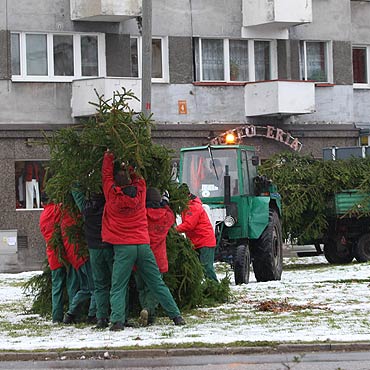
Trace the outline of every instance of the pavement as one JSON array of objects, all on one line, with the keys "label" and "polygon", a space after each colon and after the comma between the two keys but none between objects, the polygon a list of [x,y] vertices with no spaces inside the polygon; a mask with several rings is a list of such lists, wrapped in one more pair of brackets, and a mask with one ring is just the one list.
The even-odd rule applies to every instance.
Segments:
[{"label": "pavement", "polygon": [[123,350],[110,349],[84,350],[73,350],[44,352],[24,351],[0,352],[0,361],[44,361],[92,359],[110,359],[139,358],[171,357],[182,356],[238,355],[253,354],[292,353],[323,352],[342,352],[365,351],[370,351],[370,342],[363,342],[359,343],[333,343],[311,344],[281,344],[274,346],[236,347],[199,348],[153,349]]}]

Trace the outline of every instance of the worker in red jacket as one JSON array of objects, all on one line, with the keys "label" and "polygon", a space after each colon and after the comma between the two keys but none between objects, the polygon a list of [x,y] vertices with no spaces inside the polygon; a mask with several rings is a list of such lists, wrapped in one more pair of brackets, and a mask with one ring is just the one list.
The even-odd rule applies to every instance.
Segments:
[{"label": "worker in red jacket", "polygon": [[168,315],[174,321],[175,325],[184,325],[185,323],[175,302],[168,288],[163,281],[154,257],[149,245],[149,236],[145,205],[146,191],[146,183],[144,179],[136,175],[134,171],[122,165],[118,171],[114,173],[114,155],[108,149],[104,155],[102,170],[102,177],[103,189],[106,200],[102,222],[102,238],[104,242],[113,244],[114,256],[111,290],[110,294],[111,312],[110,320],[112,324],[110,330],[114,331],[123,330],[126,317],[126,296],[128,284],[133,266],[136,265],[140,271],[145,283]]},{"label": "worker in red jacket", "polygon": [[49,266],[51,271],[52,288],[52,321],[55,323],[60,323],[63,319],[63,292],[66,281],[66,270],[62,262],[59,260],[58,251],[54,249],[51,244],[51,240],[55,231],[55,227],[59,224],[60,218],[60,208],[52,202],[49,201],[45,194],[41,197],[41,204],[44,208],[41,213],[39,222],[40,230],[46,243],[46,252]]},{"label": "worker in red jacket", "polygon": [[200,199],[189,191],[187,184],[183,184],[181,185],[188,194],[189,198],[188,207],[181,215],[182,223],[176,227],[177,231],[186,235],[193,244],[195,249],[198,254],[201,263],[206,277],[218,282],[218,280],[214,268],[214,259],[216,243],[215,234],[212,225]]},{"label": "worker in red jacket", "polygon": [[[150,247],[153,252],[158,267],[161,274],[168,272],[168,263],[166,245],[166,238],[169,230],[175,222],[175,215],[168,205],[168,203],[163,203],[161,195],[157,188],[152,187],[147,189],[146,196],[146,211],[148,224],[148,228],[150,240]],[[136,285],[139,295],[139,299],[142,309],[140,313],[140,321],[143,326],[154,323],[159,302],[149,290],[141,276],[139,269],[135,275]]]},{"label": "worker in red jacket", "polygon": [[96,322],[96,305],[94,293],[94,287],[90,262],[88,257],[84,256],[79,256],[79,245],[71,242],[68,236],[68,228],[76,224],[76,220],[67,209],[63,209],[61,216],[61,232],[67,260],[71,265],[70,269],[72,284],[76,286],[75,293],[72,300],[70,300],[68,310],[64,316],[63,323],[68,324],[72,324],[76,322],[76,318],[78,314],[79,304],[89,299],[90,301],[87,322],[91,324]]}]

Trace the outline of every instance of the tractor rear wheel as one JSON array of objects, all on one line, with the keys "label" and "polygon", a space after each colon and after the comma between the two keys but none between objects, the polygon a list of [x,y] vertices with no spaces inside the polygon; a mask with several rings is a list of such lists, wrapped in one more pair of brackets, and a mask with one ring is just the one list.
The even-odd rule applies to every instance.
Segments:
[{"label": "tractor rear wheel", "polygon": [[235,285],[246,284],[249,282],[250,266],[251,259],[250,258],[250,253],[248,245],[241,244],[243,245],[238,245],[236,249],[235,254],[233,261]]},{"label": "tractor rear wheel", "polygon": [[331,264],[347,264],[353,261],[353,252],[351,246],[343,245],[340,240],[335,240],[338,238],[330,238],[324,242],[324,254],[327,260]]},{"label": "tractor rear wheel", "polygon": [[282,233],[281,222],[277,212],[275,209],[270,208],[269,213],[269,222],[259,239],[253,244],[253,268],[256,279],[259,282],[274,280],[279,280],[281,279],[283,263],[282,244]]},{"label": "tractor rear wheel", "polygon": [[368,233],[363,235],[359,238],[359,239],[354,248],[354,255],[355,259],[359,262],[368,262],[370,259],[370,234]]}]

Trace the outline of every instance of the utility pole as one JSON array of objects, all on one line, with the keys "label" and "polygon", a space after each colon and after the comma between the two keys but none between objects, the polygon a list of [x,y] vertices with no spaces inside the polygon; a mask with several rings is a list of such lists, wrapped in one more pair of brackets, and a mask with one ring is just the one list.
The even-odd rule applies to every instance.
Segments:
[{"label": "utility pole", "polygon": [[152,0],[142,0],[142,98],[141,102],[142,112],[147,116],[151,114],[151,89],[152,67]]}]

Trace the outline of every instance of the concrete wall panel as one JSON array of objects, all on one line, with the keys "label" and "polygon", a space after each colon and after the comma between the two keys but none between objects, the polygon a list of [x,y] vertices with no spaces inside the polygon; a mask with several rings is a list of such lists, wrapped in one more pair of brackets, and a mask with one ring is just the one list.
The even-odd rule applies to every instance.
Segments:
[{"label": "concrete wall panel", "polygon": [[354,97],[353,99],[354,101],[354,119],[356,123],[367,123],[370,129],[370,90],[366,89],[354,89],[353,93]]},{"label": "concrete wall panel", "polygon": [[369,19],[370,21],[370,2],[362,1],[351,1],[352,30],[352,40],[354,44],[358,43],[359,44],[370,44]]},{"label": "concrete wall panel", "polygon": [[297,122],[310,122],[333,123],[351,123],[354,121],[353,106],[353,90],[352,86],[336,86],[332,87],[316,87],[315,94],[316,112],[308,115],[295,116]]},{"label": "concrete wall panel", "polygon": [[0,30],[0,79],[9,79],[10,77],[10,35],[9,31],[4,30]]},{"label": "concrete wall panel", "polygon": [[8,84],[6,81],[0,82],[0,91],[1,105],[2,109],[0,115],[0,123],[18,122],[23,123],[65,123],[72,122],[70,102],[71,100],[71,84],[67,83],[22,83],[18,82]]},{"label": "concrete wall panel", "polygon": [[347,0],[313,0],[313,19],[312,23],[297,26],[290,29],[290,37],[294,39],[309,40],[334,40],[351,41],[351,27],[350,5],[351,1]]},{"label": "concrete wall panel", "polygon": [[352,47],[351,42],[333,41],[333,65],[334,83],[338,85],[352,85],[353,81],[352,68]]},{"label": "concrete wall panel", "polygon": [[192,37],[169,37],[169,57],[170,79],[170,84],[177,84],[186,83],[188,84],[193,82],[193,64],[192,41]]},{"label": "concrete wall panel", "polygon": [[[219,86],[194,86],[191,84],[171,85],[157,84],[152,87],[152,107],[153,117],[156,121],[163,122],[234,122],[245,122],[244,103],[244,86],[231,87]],[[178,109],[178,100],[185,100],[187,105],[187,114],[179,114]]]},{"label": "concrete wall panel", "polygon": [[130,46],[130,35],[123,35],[107,33],[106,36],[106,62],[107,76],[116,77],[130,76],[131,74],[130,67],[131,63]]}]

